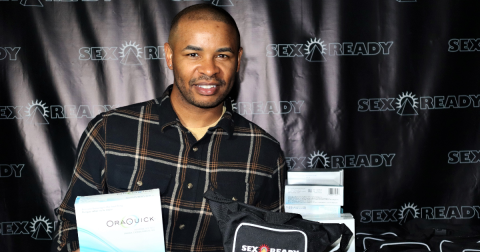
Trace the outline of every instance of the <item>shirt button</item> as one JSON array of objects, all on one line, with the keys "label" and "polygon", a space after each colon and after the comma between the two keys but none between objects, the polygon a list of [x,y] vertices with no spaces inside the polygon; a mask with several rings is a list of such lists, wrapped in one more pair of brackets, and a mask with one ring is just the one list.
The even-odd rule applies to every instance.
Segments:
[{"label": "shirt button", "polygon": [[196,147],[194,147],[193,150],[195,152],[199,149]]},{"label": "shirt button", "polygon": [[237,198],[235,197],[232,198],[233,201],[237,201]]},{"label": "shirt button", "polygon": [[184,226],[186,225],[182,224],[180,226],[179,224],[179,229],[182,230],[186,227]]},{"label": "shirt button", "polygon": [[143,185],[142,181],[138,181],[137,184],[138,186],[142,186]]},{"label": "shirt button", "polygon": [[193,188],[193,184],[191,183],[189,183],[187,187],[189,188],[187,189],[189,189]]}]

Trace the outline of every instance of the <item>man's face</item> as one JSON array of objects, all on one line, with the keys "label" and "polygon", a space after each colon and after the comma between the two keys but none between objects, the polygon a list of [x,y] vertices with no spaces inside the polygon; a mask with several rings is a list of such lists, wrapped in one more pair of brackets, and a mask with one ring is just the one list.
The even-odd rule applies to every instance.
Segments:
[{"label": "man's face", "polygon": [[171,45],[166,43],[165,48],[167,63],[174,73],[174,83],[185,101],[192,105],[202,108],[211,108],[219,106],[224,100],[233,86],[235,73],[238,72],[242,50],[238,48],[238,43],[234,28],[222,22],[201,20],[199,21],[181,20],[179,24]]}]

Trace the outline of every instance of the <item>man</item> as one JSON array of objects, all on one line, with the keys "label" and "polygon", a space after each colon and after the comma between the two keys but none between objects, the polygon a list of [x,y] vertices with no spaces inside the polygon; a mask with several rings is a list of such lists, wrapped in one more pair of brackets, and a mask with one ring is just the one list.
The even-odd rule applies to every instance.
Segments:
[{"label": "man", "polygon": [[60,222],[52,251],[76,251],[79,247],[76,226],[74,203],[77,196],[111,193],[159,188],[161,193],[162,210],[166,247],[166,251],[223,251],[221,233],[203,196],[205,190],[214,190],[227,197],[274,211],[282,211],[285,175],[285,162],[278,142],[259,127],[232,111],[231,102],[227,97],[234,84],[235,75],[239,68],[243,50],[240,46],[240,35],[234,20],[224,9],[208,4],[189,6],[173,19],[168,42],[164,45],[167,64],[174,74],[174,84],[167,88],[162,97],[142,103],[131,105],[101,114],[91,121],[79,142],[77,160],[69,189],[56,213]]}]

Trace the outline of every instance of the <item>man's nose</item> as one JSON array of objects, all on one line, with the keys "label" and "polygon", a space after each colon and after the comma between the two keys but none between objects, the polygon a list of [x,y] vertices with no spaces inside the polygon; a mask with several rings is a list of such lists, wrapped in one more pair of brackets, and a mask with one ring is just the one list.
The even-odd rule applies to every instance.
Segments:
[{"label": "man's nose", "polygon": [[207,76],[212,76],[218,73],[219,71],[220,70],[215,61],[215,59],[204,59],[201,64],[201,65],[198,70],[199,72],[200,73]]}]

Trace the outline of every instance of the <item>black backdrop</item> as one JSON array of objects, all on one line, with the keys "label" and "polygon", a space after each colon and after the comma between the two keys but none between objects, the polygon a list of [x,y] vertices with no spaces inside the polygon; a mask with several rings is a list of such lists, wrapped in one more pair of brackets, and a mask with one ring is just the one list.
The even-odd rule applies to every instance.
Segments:
[{"label": "black backdrop", "polygon": [[346,168],[344,211],[353,213],[358,225],[371,226],[379,224],[396,227],[413,218],[444,219],[453,223],[478,224],[480,217],[478,176],[480,155],[479,112],[480,106],[479,65],[480,61],[479,2],[464,0],[218,0],[211,1],[133,0],[63,1],[41,0],[0,0],[0,251],[47,251],[55,228],[54,208],[58,206],[67,188],[73,169],[76,144],[88,121],[98,113],[159,96],[173,80],[172,72],[165,67],[163,48],[173,16],[184,7],[202,2],[223,6],[238,22],[245,54],[233,97],[238,112],[263,127],[280,141],[290,168],[328,169],[334,167]]}]

